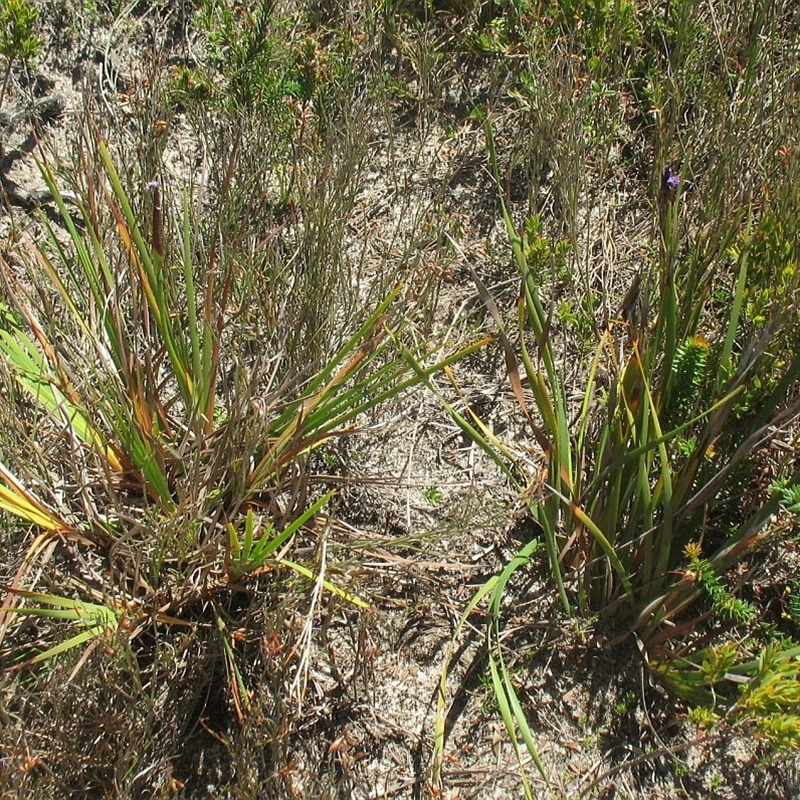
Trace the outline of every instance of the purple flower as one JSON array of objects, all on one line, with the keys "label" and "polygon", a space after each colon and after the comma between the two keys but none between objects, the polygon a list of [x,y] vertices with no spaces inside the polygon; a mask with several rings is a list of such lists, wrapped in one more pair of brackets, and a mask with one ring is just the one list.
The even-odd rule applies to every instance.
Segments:
[{"label": "purple flower", "polygon": [[146,183],[144,187],[146,191],[152,192],[160,188],[160,180],[157,178]]},{"label": "purple flower", "polygon": [[662,181],[664,190],[673,193],[676,191],[680,183],[680,175],[674,172],[671,166],[667,164],[662,176]]},{"label": "purple flower", "polygon": [[670,204],[675,201],[677,192],[680,182],[680,175],[672,170],[671,165],[667,165],[662,173],[661,196],[661,202]]}]

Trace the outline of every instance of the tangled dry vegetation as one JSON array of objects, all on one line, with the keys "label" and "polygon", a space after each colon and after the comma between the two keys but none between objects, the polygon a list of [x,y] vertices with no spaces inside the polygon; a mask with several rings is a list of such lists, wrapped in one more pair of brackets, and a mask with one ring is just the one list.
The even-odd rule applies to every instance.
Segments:
[{"label": "tangled dry vegetation", "polygon": [[0,118],[2,197],[0,268],[0,785],[4,797],[245,798],[789,797],[800,788],[795,751],[800,746],[797,414],[800,409],[798,11],[792,2],[537,0],[304,2],[2,0]]}]

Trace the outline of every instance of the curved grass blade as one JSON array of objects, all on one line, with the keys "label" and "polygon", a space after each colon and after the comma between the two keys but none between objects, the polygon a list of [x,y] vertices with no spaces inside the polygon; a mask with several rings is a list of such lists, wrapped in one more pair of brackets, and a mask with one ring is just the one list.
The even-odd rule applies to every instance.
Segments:
[{"label": "curved grass blade", "polygon": [[522,753],[516,736],[521,735],[527,751],[548,787],[550,782],[540,757],[525,713],[520,703],[510,674],[503,658],[500,625],[502,602],[508,582],[516,570],[527,565],[531,557],[543,544],[535,539],[519,551],[498,577],[492,591],[489,608],[490,618],[487,629],[487,645],[493,690],[508,734],[514,748],[526,797],[533,797],[522,762]]},{"label": "curved grass blade", "polygon": [[16,669],[48,661],[85,643],[106,635],[116,630],[119,626],[120,615],[108,606],[10,587],[2,587],[12,594],[39,604],[38,608],[24,607],[2,607],[0,611],[9,614],[76,621],[83,627],[83,631],[19,664],[15,665]]},{"label": "curved grass blade", "polygon": [[448,709],[447,698],[447,684],[450,666],[455,650],[456,643],[469,617],[488,593],[493,591],[500,576],[495,575],[483,584],[473,596],[462,613],[449,643],[443,663],[439,683],[439,689],[437,695],[437,706],[434,737],[434,750],[432,758],[431,782],[434,791],[440,791],[442,787],[441,775],[444,756],[444,749],[446,733],[446,722]]}]

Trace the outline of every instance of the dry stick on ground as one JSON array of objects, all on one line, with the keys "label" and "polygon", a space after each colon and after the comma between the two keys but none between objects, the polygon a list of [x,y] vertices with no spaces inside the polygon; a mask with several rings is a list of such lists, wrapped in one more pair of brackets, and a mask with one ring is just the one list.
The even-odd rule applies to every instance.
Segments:
[{"label": "dry stick on ground", "polygon": [[[713,744],[721,740],[722,736],[718,734],[710,734],[702,733],[691,740],[669,747],[661,747],[656,750],[643,754],[606,770],[598,776],[589,784],[583,788],[577,796],[577,800],[586,796],[603,782],[614,775],[618,774],[624,770],[653,759],[665,756],[674,756],[677,752],[689,749],[694,746],[702,744],[706,746]],[[603,762],[599,761],[590,771],[591,772]]]}]

